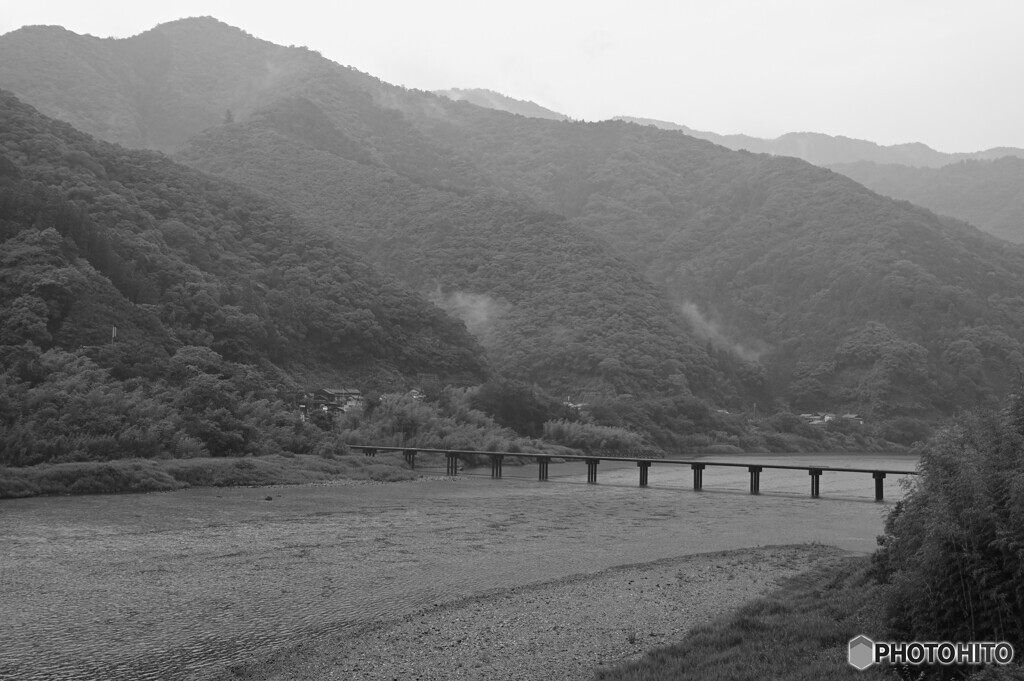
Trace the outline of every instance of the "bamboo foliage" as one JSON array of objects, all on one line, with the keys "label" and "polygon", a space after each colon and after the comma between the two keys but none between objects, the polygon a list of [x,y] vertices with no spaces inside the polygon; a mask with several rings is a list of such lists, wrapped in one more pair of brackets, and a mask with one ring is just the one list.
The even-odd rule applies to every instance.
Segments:
[{"label": "bamboo foliage", "polygon": [[1024,427],[1024,405],[1019,392],[1001,414],[967,414],[933,438],[921,460],[921,474],[912,485],[905,500],[897,505],[889,517],[876,561],[894,588],[887,615],[895,635],[920,640],[1004,640],[1019,644],[1024,638]]}]

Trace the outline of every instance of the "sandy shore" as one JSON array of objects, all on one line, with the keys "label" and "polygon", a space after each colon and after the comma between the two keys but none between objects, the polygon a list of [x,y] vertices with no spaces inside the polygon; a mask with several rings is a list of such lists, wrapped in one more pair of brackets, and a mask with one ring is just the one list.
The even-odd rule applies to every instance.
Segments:
[{"label": "sandy shore", "polygon": [[467,599],[430,609],[351,635],[337,637],[298,648],[265,663],[234,670],[229,677],[263,681],[349,679],[390,680],[394,679],[591,680],[601,667],[641,656],[649,649],[679,641],[688,630],[728,612],[774,588],[783,579],[846,553],[824,545],[766,547],[695,555],[609,569],[593,575],[570,577]]}]

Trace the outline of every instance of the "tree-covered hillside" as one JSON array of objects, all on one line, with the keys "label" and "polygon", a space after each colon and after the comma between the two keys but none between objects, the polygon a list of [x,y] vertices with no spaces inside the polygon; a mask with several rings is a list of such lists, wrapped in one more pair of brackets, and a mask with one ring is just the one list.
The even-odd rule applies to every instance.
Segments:
[{"label": "tree-covered hillside", "polygon": [[[368,258],[462,318],[482,342],[494,367],[509,376],[538,384],[560,395],[695,394],[717,400],[737,399],[745,390],[735,378],[740,361],[711,358],[678,312],[670,307],[657,289],[638,275],[632,263],[610,255],[605,245],[554,214],[542,212],[500,190],[452,191],[418,183],[418,173],[401,174],[381,161],[373,161],[359,139],[341,130],[333,118],[308,99],[281,102],[252,116],[247,122],[221,126],[198,137],[179,157],[189,164],[230,178],[287,201],[303,218],[339,235]],[[398,168],[417,168],[423,163],[412,148],[407,150]],[[757,372],[750,367],[748,384],[758,386]],[[387,115],[369,108],[367,116]]]},{"label": "tree-covered hillside", "polygon": [[[104,49],[133,71],[153,67],[129,46],[139,39],[159,44],[159,87],[160,116],[148,120],[147,135],[166,135],[167,144],[194,135],[179,158],[286,200],[300,216],[339,236],[374,262],[464,316],[498,367],[561,392],[580,388],[619,392],[691,390],[717,400],[774,399],[777,408],[859,411],[875,419],[935,417],[1000,397],[1023,361],[1024,258],[1020,249],[987,237],[968,226],[873,193],[844,177],[791,158],[735,152],[686,135],[622,122],[586,123],[527,118],[392,86],[301,49],[277,47],[208,18],[170,23]],[[2,72],[51,106],[60,101],[50,72],[23,58]],[[0,38],[0,52],[31,38],[55,50],[97,42],[77,36],[26,31]],[[89,111],[98,100],[79,87],[73,93]],[[98,71],[96,92],[120,85]]]},{"label": "tree-covered hillside", "polygon": [[925,415],[949,412],[1002,395],[1024,359],[1024,251],[908,204],[883,198],[842,176],[794,159],[730,151],[684,135],[621,122],[591,124],[538,121],[475,108],[450,106],[444,118],[408,98],[404,111],[421,129],[479,165],[491,180],[511,191],[526,193],[543,207],[570,217],[573,223],[598,236],[641,267],[649,279],[662,287],[721,343],[731,344],[741,356],[756,357],[766,367],[771,385],[796,409],[839,408],[875,415]]},{"label": "tree-covered hillside", "polygon": [[867,162],[833,165],[832,169],[849,177],[878,193],[925,207],[937,213],[961,219],[989,233],[1012,242],[1024,243],[1024,159],[1009,156],[995,160],[973,160],[950,164],[939,168],[915,168],[897,165],[884,165]]},{"label": "tree-covered hillside", "polygon": [[406,377],[427,372],[451,381],[477,382],[485,376],[480,348],[460,323],[380,274],[276,205],[248,191],[178,165],[158,154],[128,150],[95,140],[22,104],[12,94],[0,91],[0,329],[0,413],[4,435],[2,463],[18,465],[56,458],[120,455],[165,456],[309,449],[312,441],[278,399],[280,389],[307,388],[306,380],[355,382],[367,389],[403,387]]},{"label": "tree-covered hillside", "polygon": [[[230,117],[242,118],[277,94],[287,94],[310,76],[323,71],[328,62],[306,48],[282,47],[256,38],[207,16],[170,22],[127,39],[102,39],[87,35],[79,35],[57,26],[30,26],[0,36],[0,87],[11,91],[47,115],[63,120],[86,132],[129,147],[174,150],[193,135]],[[372,83],[375,79],[350,69],[342,69],[341,78],[355,82]]]}]

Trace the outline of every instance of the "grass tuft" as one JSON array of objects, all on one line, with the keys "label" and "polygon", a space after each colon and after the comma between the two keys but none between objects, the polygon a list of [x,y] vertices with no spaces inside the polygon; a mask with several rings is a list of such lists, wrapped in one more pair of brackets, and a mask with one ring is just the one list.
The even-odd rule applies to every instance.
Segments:
[{"label": "grass tuft", "polygon": [[144,459],[127,459],[103,462],[76,462],[39,465],[21,468],[0,468],[0,498],[15,498],[44,495],[97,494],[167,491],[194,486],[258,486],[278,484],[299,484],[336,479],[395,481],[415,479],[419,475],[403,466],[396,456],[392,462],[384,456],[370,464],[356,455],[333,457],[291,454],[254,457],[210,457],[162,460]]}]

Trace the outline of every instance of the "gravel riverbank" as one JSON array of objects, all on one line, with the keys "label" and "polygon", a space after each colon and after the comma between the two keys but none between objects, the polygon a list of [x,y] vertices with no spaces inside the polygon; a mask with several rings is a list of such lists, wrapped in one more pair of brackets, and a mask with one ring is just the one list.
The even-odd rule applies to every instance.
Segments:
[{"label": "gravel riverbank", "polygon": [[870,476],[830,474],[819,500],[807,495],[807,476],[784,471],[763,476],[761,495],[749,495],[746,469],[724,468],[705,475],[705,491],[693,492],[688,469],[658,467],[649,487],[637,488],[637,468],[602,468],[598,485],[586,484],[583,467],[553,463],[551,481],[538,484],[534,468],[508,469],[505,480],[470,475],[385,484],[341,483],[255,488],[198,488],[157,494],[15,499],[0,501],[0,680],[199,681],[249,674],[251,678],[378,678],[585,678],[599,665],[637,653],[765,590],[781,576],[809,567],[822,544],[861,554],[873,550],[887,505],[874,503]]},{"label": "gravel riverbank", "polygon": [[592,680],[599,668],[643,655],[649,649],[679,641],[688,630],[736,608],[772,589],[783,579],[846,553],[824,545],[766,547],[695,555],[609,569],[594,575],[575,576],[467,599],[424,611],[354,634],[299,647],[262,664],[236,669],[222,678],[262,681],[349,679],[385,680],[400,679],[440,680],[453,679],[485,679],[493,681]]}]

